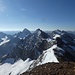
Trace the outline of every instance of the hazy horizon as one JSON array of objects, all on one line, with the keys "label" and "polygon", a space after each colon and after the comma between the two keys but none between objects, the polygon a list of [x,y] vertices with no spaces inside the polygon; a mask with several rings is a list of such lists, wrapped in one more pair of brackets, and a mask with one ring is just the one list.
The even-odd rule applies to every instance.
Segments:
[{"label": "hazy horizon", "polygon": [[24,29],[20,30],[0,30],[0,32],[17,32],[24,31],[22,30],[27,29],[30,31],[37,31],[35,30],[40,29],[44,31],[53,31],[57,30],[66,31],[75,31],[75,30],[68,30],[58,29],[48,30],[44,30],[40,28],[37,28],[33,30],[30,30],[28,28],[24,28]]}]

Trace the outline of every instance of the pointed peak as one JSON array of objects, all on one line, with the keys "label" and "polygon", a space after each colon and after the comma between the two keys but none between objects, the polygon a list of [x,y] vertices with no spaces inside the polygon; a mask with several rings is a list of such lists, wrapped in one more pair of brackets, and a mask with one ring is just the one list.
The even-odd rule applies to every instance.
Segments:
[{"label": "pointed peak", "polygon": [[41,30],[39,27],[37,30]]},{"label": "pointed peak", "polygon": [[36,31],[37,32],[42,31],[42,30],[38,28]]},{"label": "pointed peak", "polygon": [[62,32],[62,31],[58,29],[52,32],[56,33],[54,34],[61,34]]},{"label": "pointed peak", "polygon": [[42,31],[42,30],[38,28],[39,29],[35,29],[37,30],[33,33],[39,36],[41,35]]},{"label": "pointed peak", "polygon": [[40,36],[43,38],[48,38],[49,36],[49,35],[40,29],[37,29],[34,33],[35,35]]},{"label": "pointed peak", "polygon": [[29,31],[26,27],[23,31],[24,32]]},{"label": "pointed peak", "polygon": [[62,31],[58,29],[55,31],[57,31],[61,32]]}]

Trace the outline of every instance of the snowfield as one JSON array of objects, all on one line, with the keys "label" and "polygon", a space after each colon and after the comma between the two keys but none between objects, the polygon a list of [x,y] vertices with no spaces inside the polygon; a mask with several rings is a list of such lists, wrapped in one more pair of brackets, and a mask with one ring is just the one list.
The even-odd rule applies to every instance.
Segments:
[{"label": "snowfield", "polygon": [[29,60],[31,59],[28,58],[28,59],[24,61],[20,59],[21,60],[19,60],[15,63],[14,64],[6,63],[0,66],[0,75],[19,75],[28,70],[30,65],[34,62]]},{"label": "snowfield", "polygon": [[54,54],[54,53],[53,49],[57,47],[57,45],[53,45],[52,47],[43,52],[44,54],[43,58],[42,59],[42,63],[40,64],[44,64],[50,62],[59,62]]},{"label": "snowfield", "polygon": [[7,62],[9,63],[4,63],[4,64],[0,66],[0,75],[19,75],[28,70],[32,67],[32,68],[36,67],[33,65],[37,62],[36,66],[44,64],[50,62],[54,62],[58,63],[59,62],[54,54],[54,53],[53,49],[57,47],[57,45],[53,45],[53,46],[45,51],[43,51],[42,55],[43,55],[41,60],[40,62],[41,54],[37,60],[30,60],[28,57],[28,59],[24,61],[21,59],[14,63],[15,64],[10,64],[11,61],[12,63],[12,59],[7,59]]},{"label": "snowfield", "polygon": [[[36,59],[32,66],[35,67],[35,63],[36,65],[37,66],[47,63],[52,62],[59,63],[59,62],[56,57],[54,53],[53,49],[57,48],[57,45],[53,45],[52,47],[44,51],[43,50],[42,56],[41,54],[37,60]],[[37,63],[38,64],[36,64],[36,63]]]}]

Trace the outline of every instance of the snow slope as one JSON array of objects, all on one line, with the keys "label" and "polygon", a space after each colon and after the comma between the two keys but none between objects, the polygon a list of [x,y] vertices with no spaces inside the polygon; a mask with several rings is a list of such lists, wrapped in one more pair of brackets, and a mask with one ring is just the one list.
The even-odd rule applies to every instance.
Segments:
[{"label": "snow slope", "polygon": [[50,62],[59,62],[54,54],[54,53],[53,49],[57,47],[57,45],[53,45],[52,47],[43,52],[44,55],[42,59],[42,63],[40,64],[44,64]]},{"label": "snow slope", "polygon": [[28,59],[24,61],[20,59],[21,60],[19,60],[15,63],[14,64],[6,63],[0,66],[0,75],[19,75],[23,73],[24,72],[29,69],[30,65],[34,62],[29,60],[31,59],[28,58]]},{"label": "snow slope", "polygon": [[0,46],[10,41],[6,35],[5,38],[0,38],[2,39],[2,43],[1,41]]},{"label": "snow slope", "polygon": [[39,58],[42,58],[41,61],[39,61],[38,65],[42,64],[40,65],[50,62],[59,62],[54,54],[53,48],[54,50],[57,46],[58,45],[53,45],[53,46],[45,51],[43,51],[43,53],[37,60],[37,61],[41,59]]},{"label": "snow slope", "polygon": [[59,63],[59,62],[56,57],[54,53],[53,49],[57,48],[57,45],[53,45],[52,47],[44,51],[43,52],[39,57],[38,59],[34,61],[32,65],[31,64],[30,69],[31,71],[34,67],[47,63],[52,62]]},{"label": "snow slope", "polygon": [[[43,51],[42,55],[40,55],[38,59],[34,61],[35,60],[30,60],[29,58],[24,61],[21,59],[16,62],[13,64],[8,63],[4,63],[4,64],[0,66],[0,75],[10,75],[8,74],[13,75],[19,75],[26,71],[31,69],[35,67],[36,66],[44,64],[50,62],[57,62],[58,63],[59,62],[54,54],[54,53],[53,49],[57,47],[57,45],[53,45],[53,46],[45,51]],[[9,61],[8,59],[7,61]],[[35,66],[35,64],[36,64],[36,65]]]}]

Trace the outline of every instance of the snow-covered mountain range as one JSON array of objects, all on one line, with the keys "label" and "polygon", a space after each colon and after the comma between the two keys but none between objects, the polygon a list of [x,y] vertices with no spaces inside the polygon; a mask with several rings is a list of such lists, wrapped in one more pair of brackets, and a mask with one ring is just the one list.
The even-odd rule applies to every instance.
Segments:
[{"label": "snow-covered mountain range", "polygon": [[54,31],[49,33],[48,31],[48,33],[41,30],[42,29],[38,29],[33,33],[32,33],[27,29],[25,28],[23,31],[18,33],[14,35],[8,35],[1,32],[0,35],[0,75],[19,75],[26,71],[30,71],[31,70],[35,67],[39,65],[40,65],[51,62],[59,63],[65,61],[75,61],[75,35],[71,33],[65,31],[57,30]]}]

